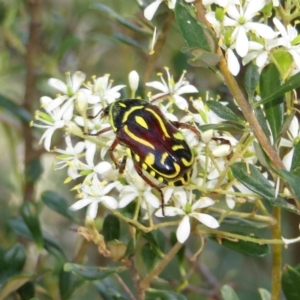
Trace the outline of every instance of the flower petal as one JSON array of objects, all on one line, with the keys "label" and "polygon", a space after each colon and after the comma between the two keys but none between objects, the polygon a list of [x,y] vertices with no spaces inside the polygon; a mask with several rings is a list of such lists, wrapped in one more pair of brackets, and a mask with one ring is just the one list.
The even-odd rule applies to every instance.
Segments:
[{"label": "flower petal", "polygon": [[218,228],[219,226],[219,224],[217,220],[213,217],[207,214],[199,213],[192,212],[194,213],[189,214],[198,220],[198,221],[210,228]]},{"label": "flower petal", "polygon": [[178,242],[183,243],[186,241],[190,234],[191,225],[190,224],[189,216],[187,215],[185,215],[181,221],[177,229],[176,234]]},{"label": "flower petal", "polygon": [[151,21],[153,17],[159,6],[163,1],[164,0],[157,0],[155,1],[149,5],[148,5],[144,11],[144,16],[147,20]]}]

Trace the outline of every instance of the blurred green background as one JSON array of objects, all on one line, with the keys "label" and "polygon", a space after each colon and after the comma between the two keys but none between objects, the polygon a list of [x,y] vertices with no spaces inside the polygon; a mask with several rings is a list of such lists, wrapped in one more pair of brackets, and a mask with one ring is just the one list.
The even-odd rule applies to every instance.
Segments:
[{"label": "blurred green background", "polygon": [[[34,203],[42,230],[49,234],[70,262],[79,246],[77,225],[48,207],[41,200],[41,194],[46,190],[54,190],[64,196],[70,205],[74,201],[73,184],[61,184],[67,176],[65,170],[54,171],[53,166],[55,154],[45,152],[38,143],[41,131],[29,129],[29,121],[33,118],[35,110],[40,108],[39,99],[42,95],[55,96],[47,84],[47,80],[52,77],[64,79],[64,72],[80,70],[87,74],[88,79],[93,75],[100,76],[109,73],[115,84],[127,84],[128,73],[133,70],[139,71],[140,78],[152,81],[157,79],[156,72],[163,72],[163,67],[168,65],[176,80],[184,69],[188,71],[187,76],[191,83],[199,89],[199,95],[203,97],[208,89],[212,95],[221,95],[222,100],[231,100],[228,92],[219,79],[212,71],[201,68],[193,68],[187,64],[188,57],[180,49],[185,46],[174,20],[168,33],[163,47],[156,60],[148,55],[151,42],[154,23],[160,32],[172,14],[165,5],[161,6],[153,23],[147,22],[143,17],[143,7],[152,1],[125,1],[57,0],[33,1],[1,0],[0,6],[0,192],[0,281],[2,285],[9,276],[6,272],[9,268],[5,263],[6,251],[17,245],[21,246],[16,253],[25,254],[24,263],[14,274],[33,274],[30,281],[38,299],[66,299],[59,290],[59,281],[66,288],[76,281],[76,277],[68,276],[63,280],[61,273],[61,260],[50,251],[40,250],[35,243],[22,234],[21,209],[24,200]],[[253,258],[240,254],[209,240],[197,261],[188,263],[187,271],[194,288],[186,291],[185,295],[190,299],[219,299],[216,293],[222,284],[229,283],[236,289],[241,300],[259,299],[257,289],[261,287],[271,290],[271,266],[270,255],[260,258]],[[85,281],[78,284],[78,288],[68,299],[123,299],[118,297],[112,298],[101,295],[102,283]],[[282,218],[287,221],[283,229],[284,236],[289,238],[300,235],[297,231],[299,218],[290,214]],[[91,244],[83,261],[89,265],[106,265],[110,263],[98,254],[95,246]],[[181,280],[177,261],[173,261],[161,275],[175,285]],[[299,246],[291,246],[284,254],[283,263],[299,264]],[[196,251],[200,244],[195,238],[189,237],[189,251]],[[32,299],[19,293],[13,293],[3,299]],[[258,230],[260,236],[271,237],[268,229]],[[35,28],[37,35],[30,40],[30,24]],[[61,137],[57,133],[52,144],[59,145]],[[116,15],[104,10],[99,4],[107,5]],[[143,80],[140,85],[139,94],[145,96]],[[113,279],[104,279],[107,286],[114,286]],[[125,26],[124,19],[137,29]],[[29,54],[29,47],[33,47],[33,58]],[[251,211],[252,206],[243,207],[244,211]],[[125,281],[129,278],[128,274],[121,274]],[[84,213],[78,214],[83,223]],[[194,253],[186,253],[190,256]]]}]

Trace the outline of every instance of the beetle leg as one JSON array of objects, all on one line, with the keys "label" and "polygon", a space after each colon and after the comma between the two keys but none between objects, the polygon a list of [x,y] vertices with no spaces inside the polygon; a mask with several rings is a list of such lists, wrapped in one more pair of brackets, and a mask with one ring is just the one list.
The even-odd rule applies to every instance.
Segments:
[{"label": "beetle leg", "polygon": [[[119,169],[123,171],[125,166],[123,168],[122,166],[123,160],[120,166],[120,164],[117,158],[115,157],[114,152],[115,149],[119,143],[118,139],[115,139],[111,146],[110,146],[109,150],[109,154],[111,159],[114,163],[117,169]],[[123,159],[124,161],[124,158]],[[126,163],[126,160],[125,161]]]},{"label": "beetle leg", "polygon": [[110,127],[106,127],[108,128],[105,128],[95,133],[84,133],[84,135],[95,136],[97,136],[101,134],[109,131],[113,129]]},{"label": "beetle leg", "polygon": [[172,123],[173,123],[175,127],[180,128],[188,129],[195,133],[197,136],[201,136],[201,134],[199,130],[198,130],[193,126],[189,124],[183,123],[176,121],[172,121]]},{"label": "beetle leg", "polygon": [[119,166],[119,173],[122,174],[123,174],[126,164],[127,158],[126,154],[125,157],[124,155],[121,163]]},{"label": "beetle leg", "polygon": [[140,165],[135,161],[133,161],[134,163],[134,167],[139,176],[150,186],[158,191],[161,197],[161,204],[162,212],[163,216],[165,216],[164,207],[164,197],[161,189],[155,184],[147,177],[144,174]]}]

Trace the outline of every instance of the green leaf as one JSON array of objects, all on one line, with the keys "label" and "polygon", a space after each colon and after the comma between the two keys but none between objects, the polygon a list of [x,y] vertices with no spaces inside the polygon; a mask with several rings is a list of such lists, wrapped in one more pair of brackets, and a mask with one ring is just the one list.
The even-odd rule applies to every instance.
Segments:
[{"label": "green leaf", "polygon": [[263,222],[259,222],[245,219],[243,219],[236,217],[228,216],[223,219],[221,224],[221,228],[225,225],[228,227],[237,228],[241,228],[258,229],[265,228],[271,226],[268,224]]},{"label": "green leaf", "polygon": [[254,64],[253,65],[252,63],[248,65],[246,69],[244,81],[245,87],[246,90],[249,98],[249,101],[252,102],[254,97],[254,93],[258,85],[259,81],[260,75],[258,71],[258,67]]},{"label": "green leaf", "polygon": [[142,28],[131,22],[127,20],[120,15],[114,11],[109,7],[103,4],[98,3],[94,3],[91,7],[95,9],[104,12],[106,16],[108,16],[119,23],[120,24],[129,29],[139,33],[142,34],[151,35],[150,33],[146,31]]},{"label": "green leaf", "polygon": [[114,35],[113,33],[113,38],[114,38],[119,41],[127,45],[135,47],[139,49],[145,50],[145,49],[142,45],[132,38],[127,35],[120,33],[115,33]]},{"label": "green leaf", "polygon": [[30,274],[19,274],[21,275],[17,275],[10,278],[1,286],[0,287],[0,300],[5,300],[10,294],[14,292],[27,282],[32,279],[32,275]]},{"label": "green leaf", "polygon": [[158,290],[154,289],[150,288],[152,289],[148,289],[146,293],[146,300],[151,300],[155,299],[164,300],[187,300],[187,299],[184,295],[176,293],[176,292],[165,290]]},{"label": "green leaf", "polygon": [[69,209],[70,204],[69,204],[67,199],[60,194],[54,191],[49,190],[44,192],[43,192],[41,196],[41,200],[50,208],[65,217],[76,223],[80,223],[80,222],[77,218],[74,212]]},{"label": "green leaf", "polygon": [[[262,257],[270,253],[270,250],[269,245],[263,244],[259,244],[252,242],[241,240],[235,241],[224,238],[222,239],[221,240],[221,245],[226,247],[234,251],[253,257]],[[247,235],[243,233],[239,232],[232,232],[232,233],[248,237],[255,238],[259,239],[260,238],[254,235]],[[220,243],[220,239],[216,239],[216,238],[217,237],[213,236],[208,237],[213,241]]]},{"label": "green leaf", "polygon": [[94,284],[99,292],[103,300],[128,300],[128,297],[127,297],[120,292],[110,278],[107,278],[101,281],[94,282]]},{"label": "green leaf", "polygon": [[278,88],[278,87],[274,90],[272,94],[271,94],[259,101],[254,104],[253,107],[255,108],[261,105],[261,104],[265,104],[275,99],[277,99],[280,97],[284,96],[284,94],[290,91],[299,87],[300,87],[300,73],[297,73],[297,74],[293,76],[282,85]]},{"label": "green leaf", "polygon": [[33,117],[29,112],[22,107],[16,104],[11,100],[2,95],[0,95],[0,107],[1,107],[15,115],[18,118],[23,122],[27,124],[29,124],[30,121],[32,121]]},{"label": "green leaf", "polygon": [[223,300],[239,300],[238,296],[237,295],[231,286],[227,285],[223,285],[220,290]]},{"label": "green leaf", "polygon": [[72,294],[79,288],[83,285],[85,281],[81,278],[79,278],[71,273],[69,272],[65,272],[62,268],[59,274],[59,287],[61,299],[69,299]]},{"label": "green leaf", "polygon": [[[48,233],[44,232],[42,232],[42,234],[44,242],[44,247],[46,250],[57,258],[64,261],[67,260],[65,255],[64,253],[58,244],[53,239]],[[27,226],[22,219],[18,218],[11,218],[8,223],[15,233],[23,238],[25,238],[29,240],[33,240],[33,239],[32,235]]]},{"label": "green leaf", "polygon": [[300,176],[300,142],[298,142],[295,147],[294,150],[293,159],[292,157],[291,172],[294,174]]},{"label": "green leaf", "polygon": [[288,171],[284,170],[278,170],[279,175],[287,182],[292,190],[293,194],[299,202],[300,200],[300,177]]},{"label": "green leaf", "polygon": [[101,280],[117,272],[118,268],[106,268],[90,266],[76,264],[70,263],[65,263],[64,266],[64,271],[67,272],[71,272],[76,275],[85,279],[86,280]]},{"label": "green leaf", "polygon": [[236,115],[231,109],[217,101],[207,101],[206,104],[209,108],[211,110],[217,115],[221,118],[225,120],[237,123],[241,125],[243,125],[246,123]]},{"label": "green leaf", "polygon": [[197,128],[201,131],[204,132],[208,130],[214,130],[225,131],[242,133],[245,132],[245,128],[240,126],[236,126],[236,125],[223,122],[222,122],[218,124],[210,124],[200,125],[200,126],[196,123]]},{"label": "green leaf", "polygon": [[269,291],[265,289],[261,288],[258,289],[261,299],[262,300],[271,300],[271,295]]},{"label": "green leaf", "polygon": [[294,205],[287,202],[284,198],[278,197],[276,198],[271,198],[267,200],[269,200],[271,205],[273,206],[277,206],[282,208],[286,210],[294,213],[300,215],[300,210]]},{"label": "green leaf", "polygon": [[126,254],[125,252],[125,257],[129,257],[133,255],[135,252],[136,240],[133,236],[129,241],[127,245]]},{"label": "green leaf", "polygon": [[199,48],[204,49],[209,52],[212,52],[209,44],[207,40],[207,35],[208,29],[207,29],[196,21],[194,17],[192,17],[188,10],[186,5],[184,5],[181,1],[177,1],[174,12],[175,12],[175,18],[182,36],[187,44],[188,48]]},{"label": "green leaf", "polygon": [[298,271],[294,268],[288,265],[287,266],[286,265],[282,274],[282,289],[285,296],[287,300],[299,300],[300,290],[300,284],[299,286],[300,278],[300,272]]},{"label": "green leaf", "polygon": [[141,253],[143,261],[143,263],[145,266],[148,272],[150,272],[154,267],[157,260],[157,256],[156,252],[153,248],[149,243],[147,243],[142,246]]},{"label": "green leaf", "polygon": [[111,214],[110,214],[106,216],[104,220],[102,233],[106,242],[113,240],[119,240],[120,236],[120,223],[119,219],[115,216]]},{"label": "green leaf", "polygon": [[43,168],[39,158],[32,160],[26,165],[25,173],[25,177],[27,182],[32,183],[36,182],[40,177],[43,172]]},{"label": "green leaf", "polygon": [[[274,140],[276,140],[281,129],[284,121],[284,105],[282,97],[278,97],[269,102],[264,105],[264,109],[266,118],[270,126]],[[281,84],[281,81],[279,72],[275,65],[276,64],[271,64],[266,67],[263,70],[260,77],[260,84],[261,98],[265,98],[272,94]]]},{"label": "green leaf", "polygon": [[22,270],[26,260],[26,250],[24,246],[18,243],[17,243],[4,252],[4,250],[0,248],[0,286],[12,276],[17,274]]},{"label": "green leaf", "polygon": [[271,133],[268,126],[263,110],[259,107],[254,110],[255,115],[259,123],[262,128],[263,131],[268,138],[270,138],[271,134]]},{"label": "green leaf", "polygon": [[22,206],[21,209],[21,214],[23,218],[23,219],[31,233],[31,234],[39,249],[43,248],[43,240],[41,228],[36,207],[34,204],[28,201],[25,201]]},{"label": "green leaf", "polygon": [[152,245],[159,250],[157,252],[160,256],[163,255],[165,247],[165,237],[161,230],[159,229],[157,229],[157,230],[143,234],[144,238]]},{"label": "green leaf", "polygon": [[18,289],[17,292],[18,293],[21,300],[28,300],[28,299],[32,300],[35,295],[35,290],[33,281],[28,281]]},{"label": "green leaf", "polygon": [[249,174],[247,171],[247,164],[243,162],[237,162],[230,166],[234,177],[237,179],[242,183],[249,189],[254,192],[268,199],[269,198],[274,198],[275,194],[275,190],[270,183],[253,164],[248,164]]},{"label": "green leaf", "polygon": [[254,142],[253,144],[255,151],[257,157],[261,165],[267,169],[270,168],[269,161],[269,159],[262,148],[261,147],[257,142]]}]

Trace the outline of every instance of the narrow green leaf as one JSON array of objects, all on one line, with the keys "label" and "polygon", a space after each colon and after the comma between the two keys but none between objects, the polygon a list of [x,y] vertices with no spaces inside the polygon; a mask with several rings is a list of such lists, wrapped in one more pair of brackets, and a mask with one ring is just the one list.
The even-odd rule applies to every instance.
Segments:
[{"label": "narrow green leaf", "polygon": [[288,171],[284,170],[279,170],[278,172],[281,177],[288,183],[293,192],[293,194],[299,202],[300,200],[300,177]]},{"label": "narrow green leaf", "polygon": [[[235,241],[229,240],[225,238],[221,240],[221,245],[230,249],[237,252],[253,257],[262,257],[269,254],[270,250],[269,245],[263,244],[259,244],[247,241],[241,240]],[[254,238],[259,238],[259,237],[252,235],[247,235],[243,233],[239,232],[231,232],[242,236],[246,236]],[[220,242],[220,239],[217,240],[215,236],[210,236],[210,239],[218,243]]]},{"label": "narrow green leaf", "polygon": [[236,115],[231,109],[217,101],[207,101],[206,104],[209,108],[211,110],[217,115],[221,118],[225,120],[237,123],[241,125],[243,125],[246,123]]},{"label": "narrow green leaf", "polygon": [[262,128],[263,131],[268,139],[270,139],[271,133],[267,124],[267,123],[263,110],[259,107],[254,110],[255,115],[259,123]]},{"label": "narrow green leaf", "polygon": [[258,289],[261,299],[262,300],[271,300],[271,295],[269,291],[265,289],[261,288]]},{"label": "narrow green leaf", "polygon": [[139,49],[145,50],[146,49],[142,45],[132,38],[127,35],[120,33],[114,33],[112,37],[121,42],[127,45],[135,47]]},{"label": "narrow green leaf", "polygon": [[232,124],[226,123],[224,122],[217,124],[210,124],[200,125],[200,126],[196,124],[197,128],[201,131],[204,132],[208,130],[213,130],[226,131],[233,132],[242,133],[246,131],[245,128],[238,125],[239,126]]},{"label": "narrow green leaf", "polygon": [[26,181],[32,183],[36,182],[40,177],[43,172],[43,168],[39,157],[36,159],[32,160],[26,165],[25,174]]},{"label": "narrow green leaf", "polygon": [[35,295],[35,289],[33,281],[28,281],[18,289],[17,292],[18,293],[21,300],[28,300],[28,299],[32,300]]},{"label": "narrow green leaf", "polygon": [[172,291],[164,290],[148,289],[146,293],[146,300],[151,300],[155,299],[164,300],[187,300],[187,298],[183,295]]},{"label": "narrow green leaf", "polygon": [[262,148],[261,147],[257,142],[254,142],[253,144],[255,151],[256,154],[259,161],[262,166],[268,169],[269,167],[270,169],[269,160],[269,159]]},{"label": "narrow green leaf", "polygon": [[297,73],[297,74],[293,76],[282,85],[281,85],[279,89],[278,87],[273,91],[274,92],[261,100],[255,103],[253,106],[255,108],[261,105],[261,104],[265,104],[275,99],[277,99],[280,97],[284,96],[284,94],[290,91],[299,87],[300,87],[300,73]]},{"label": "narrow green leaf", "polygon": [[124,18],[116,12],[114,11],[109,7],[103,4],[98,3],[94,3],[93,5],[92,3],[92,8],[103,12],[111,18],[116,21],[123,26],[129,29],[139,33],[142,34],[151,35],[150,33],[146,31],[142,28],[136,25],[136,24],[129,21]]},{"label": "narrow green leaf", "polygon": [[182,36],[187,44],[188,48],[200,48],[204,49],[209,52],[211,52],[211,50],[206,37],[204,30],[207,30],[194,19],[191,15],[186,7],[181,1],[177,1],[174,12],[175,12],[175,18]]},{"label": "narrow green leaf", "polygon": [[104,220],[102,233],[106,242],[113,240],[119,240],[120,238],[120,223],[119,219],[115,216],[111,214],[110,214],[106,216]]},{"label": "narrow green leaf", "polygon": [[295,147],[294,150],[293,159],[292,157],[291,172],[294,174],[300,176],[300,142],[298,142]]},{"label": "narrow green leaf", "polygon": [[143,235],[146,240],[152,245],[159,248],[158,249],[162,252],[164,252],[165,246],[165,237],[161,230],[159,229],[156,230],[151,232],[146,233]]},{"label": "narrow green leaf", "polygon": [[133,255],[135,253],[136,241],[136,240],[133,236],[129,241],[127,245],[126,254],[125,252],[125,257],[129,257]]},{"label": "narrow green leaf", "polygon": [[299,300],[300,290],[300,284],[299,286],[300,278],[300,272],[299,272],[294,268],[288,265],[287,266],[286,265],[282,274],[282,289],[285,296],[287,300]]},{"label": "narrow green leaf", "polygon": [[41,200],[50,208],[65,217],[76,223],[80,223],[80,222],[77,218],[74,212],[69,209],[70,204],[69,204],[67,199],[60,194],[54,191],[49,190],[44,192],[43,192],[41,196]]},{"label": "narrow green leaf", "polygon": [[85,279],[86,280],[101,280],[117,272],[118,268],[105,268],[90,266],[76,264],[70,263],[65,263],[64,266],[64,271],[69,272],[71,272],[76,275]]},{"label": "narrow green leaf", "polygon": [[153,248],[149,243],[147,243],[142,246],[141,253],[144,265],[149,273],[154,267],[158,257],[157,256],[156,252]]},{"label": "narrow green leaf", "polygon": [[24,246],[18,243],[17,243],[4,252],[4,250],[0,248],[0,285],[7,281],[10,277],[19,273],[22,269],[25,263],[26,259],[26,250]]},{"label": "narrow green leaf", "polygon": [[[48,233],[44,232],[42,232],[42,234],[44,242],[44,247],[46,250],[57,258],[64,261],[67,260],[65,254],[57,243]],[[29,240],[33,240],[32,234],[31,233],[27,226],[21,218],[11,218],[8,223],[15,233],[23,238],[25,238]]]},{"label": "narrow green leaf", "polygon": [[28,201],[25,201],[22,206],[21,209],[21,214],[25,223],[30,231],[33,238],[37,245],[39,249],[43,248],[43,240],[41,228],[36,207],[34,204]]},{"label": "narrow green leaf", "polygon": [[19,274],[21,275],[17,275],[10,278],[1,286],[0,287],[0,300],[5,300],[10,294],[14,292],[23,285],[27,282],[32,279],[32,275],[30,274]]},{"label": "narrow green leaf", "polygon": [[[264,109],[266,118],[270,126],[274,140],[276,140],[281,129],[284,121],[284,105],[282,96],[275,99],[269,102],[264,105]],[[274,63],[266,66],[263,70],[260,77],[260,84],[261,98],[265,98],[273,93],[281,84],[280,74]]]},{"label": "narrow green leaf", "polygon": [[192,49],[189,48],[182,50],[186,52],[189,51],[193,56],[193,57],[188,59],[188,63],[193,66],[196,67],[206,67],[204,68],[212,67],[216,66],[219,62],[221,58],[218,54],[206,51],[206,50],[200,48],[196,48]]},{"label": "narrow green leaf", "polygon": [[221,292],[221,293],[223,300],[239,300],[239,299],[237,295],[232,287],[228,285],[223,285],[220,290]]},{"label": "narrow green leaf", "polygon": [[128,300],[128,298],[124,293],[117,289],[117,287],[113,281],[109,278],[105,278],[104,280],[94,282],[94,284],[103,300]]},{"label": "narrow green leaf", "polygon": [[263,222],[259,222],[240,218],[229,216],[222,220],[222,225],[221,223],[222,228],[225,224],[228,228],[230,226],[233,228],[240,228],[259,229],[269,227],[269,226],[270,225]]},{"label": "narrow green leaf", "polygon": [[72,294],[85,283],[84,279],[80,278],[69,272],[65,272],[62,268],[59,274],[59,287],[61,299],[69,299]]},{"label": "narrow green leaf", "polygon": [[254,93],[258,85],[259,81],[260,75],[258,71],[258,67],[254,64],[251,63],[250,65],[249,63],[246,69],[244,81],[245,87],[246,90],[249,98],[249,101],[252,102],[254,97]]},{"label": "narrow green leaf", "polygon": [[16,104],[11,100],[2,95],[0,95],[0,106],[13,114],[17,117],[22,121],[27,124],[29,124],[30,121],[32,121],[33,117],[29,112],[22,107]]},{"label": "narrow green leaf", "polygon": [[278,198],[269,198],[270,204],[273,206],[277,206],[282,208],[286,210],[294,213],[300,215],[300,211],[295,205],[291,204],[284,199],[280,197],[276,197]]},{"label": "narrow green leaf", "polygon": [[249,173],[248,172],[246,163],[242,162],[237,162],[230,166],[234,177],[237,179],[252,191],[266,198],[274,198],[275,194],[275,190],[270,183],[261,173],[254,165],[248,163]]}]

